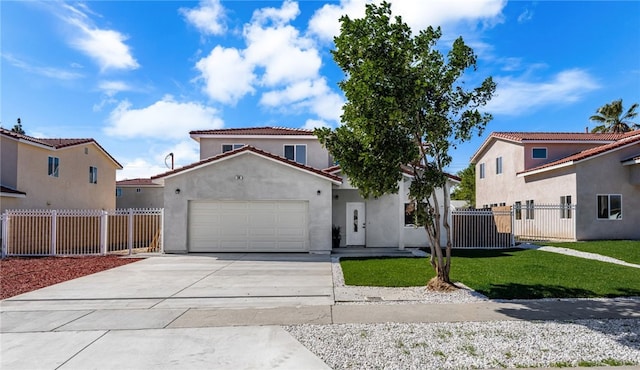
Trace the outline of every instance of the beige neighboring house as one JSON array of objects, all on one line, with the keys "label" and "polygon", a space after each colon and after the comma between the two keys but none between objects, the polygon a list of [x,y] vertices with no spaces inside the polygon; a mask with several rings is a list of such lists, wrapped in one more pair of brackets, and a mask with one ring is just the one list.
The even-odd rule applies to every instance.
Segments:
[{"label": "beige neighboring house", "polygon": [[148,178],[137,178],[135,179],[131,179],[121,180],[116,182],[116,206],[118,209],[137,208],[162,208],[164,204],[164,190],[162,185],[153,182]]},{"label": "beige neighboring house", "polygon": [[[425,229],[413,227],[413,216],[406,212],[409,207],[407,194],[412,177],[411,171],[404,171],[399,193],[365,200],[343,175],[311,130],[277,127],[245,128],[191,131],[190,136],[200,144],[200,161],[153,177],[152,181],[164,185],[164,249],[170,253],[211,252],[294,252],[329,253],[332,248],[332,226],[340,226],[341,234],[340,246],[387,247],[423,247],[428,245]],[[460,180],[452,175],[450,185]]]},{"label": "beige neighboring house", "polygon": [[0,211],[3,212],[7,209],[114,209],[116,205],[115,194],[115,186],[116,170],[122,169],[121,165],[92,138],[68,139],[35,138],[0,128],[0,183],[1,187],[0,200]]},{"label": "beige neighboring house", "polygon": [[473,156],[471,161],[476,167],[476,207],[513,206],[525,222],[536,217],[526,212],[530,205],[554,204],[563,206],[576,205],[575,214],[558,210],[556,223],[575,221],[575,239],[580,240],[605,239],[640,239],[640,160],[640,130],[624,133],[555,133],[495,132],[490,135]]}]

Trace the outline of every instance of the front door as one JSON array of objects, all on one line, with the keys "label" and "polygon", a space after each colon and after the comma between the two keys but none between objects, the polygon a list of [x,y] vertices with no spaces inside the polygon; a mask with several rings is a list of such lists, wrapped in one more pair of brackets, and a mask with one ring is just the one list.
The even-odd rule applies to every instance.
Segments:
[{"label": "front door", "polygon": [[346,205],[346,245],[361,246],[365,246],[365,227],[366,223],[365,214],[365,202],[348,202]]}]

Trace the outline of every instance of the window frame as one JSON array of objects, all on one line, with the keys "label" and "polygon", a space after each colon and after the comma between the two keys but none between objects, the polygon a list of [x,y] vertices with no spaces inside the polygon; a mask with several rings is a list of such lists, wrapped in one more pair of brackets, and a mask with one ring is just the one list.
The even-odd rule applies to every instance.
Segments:
[{"label": "window frame", "polygon": [[[548,148],[546,147],[532,147],[531,154],[531,158],[534,159],[547,159],[548,157]],[[544,157],[535,156],[534,154],[536,151],[537,150],[544,150]]]},{"label": "window frame", "polygon": [[48,156],[48,176],[53,177],[59,177],[59,161],[60,163],[59,157],[52,156]]},{"label": "window frame", "polygon": [[572,197],[571,195],[567,195],[565,196],[561,196],[560,199],[560,203],[561,207],[560,212],[560,218],[563,219],[571,219],[572,217],[572,207],[571,209],[572,203]]},{"label": "window frame", "polygon": [[520,201],[516,201],[514,204],[514,209],[515,219],[518,220],[522,220],[522,202]]},{"label": "window frame", "polygon": [[89,166],[89,183],[93,184],[97,184],[98,182],[98,168],[95,166]]},{"label": "window frame", "polygon": [[[307,144],[283,144],[283,157],[287,159],[303,165],[307,165]],[[293,147],[293,159],[287,157],[287,147]],[[299,149],[302,149],[300,148],[304,148],[304,157],[302,163],[299,159]]]},{"label": "window frame", "polygon": [[478,171],[479,173],[479,179],[484,179],[486,175],[485,168],[485,163],[481,163],[480,162]]},{"label": "window frame", "polygon": [[502,157],[497,157],[496,160],[496,174],[498,175],[503,173],[503,168]]},{"label": "window frame", "polygon": [[116,197],[122,197],[122,188],[120,187],[116,187],[116,189],[115,193]]},{"label": "window frame", "polygon": [[[622,194],[596,194],[596,220],[622,220],[623,216],[622,207],[623,203]],[[619,202],[620,206],[619,211],[619,215],[614,218],[610,217],[612,216],[611,207],[611,202],[613,196],[619,198]],[[601,197],[607,197],[607,217],[601,217],[602,210],[600,208],[601,203],[600,200]]]},{"label": "window frame", "polygon": [[[221,153],[224,153],[238,149],[239,149],[245,146],[245,144],[241,143],[224,143],[222,144],[221,145]],[[225,146],[231,147],[230,148],[229,150],[225,150]]]},{"label": "window frame", "polygon": [[534,212],[535,208],[535,204],[533,199],[532,199],[524,201],[526,202],[525,211],[525,219],[530,220],[536,219],[535,218],[535,214]]}]

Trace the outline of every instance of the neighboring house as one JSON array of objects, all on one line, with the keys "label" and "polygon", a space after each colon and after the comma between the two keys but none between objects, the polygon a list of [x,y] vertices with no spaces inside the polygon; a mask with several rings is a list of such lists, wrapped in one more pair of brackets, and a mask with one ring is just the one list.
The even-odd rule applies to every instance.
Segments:
[{"label": "neighboring house", "polygon": [[163,186],[153,182],[148,178],[136,178],[117,181],[115,193],[116,197],[116,208],[120,209],[133,208],[162,208],[164,204],[164,191]]},{"label": "neighboring house", "polygon": [[37,138],[18,134],[0,127],[0,183],[1,187],[0,200],[0,212],[9,209],[114,209],[116,204],[115,197],[115,186],[116,170],[121,169],[121,165],[92,138],[66,139]]},{"label": "neighboring house", "polygon": [[535,218],[535,214],[527,214],[525,210],[542,204],[577,205],[575,215],[559,210],[557,214],[558,223],[575,217],[575,238],[579,240],[600,239],[640,239],[640,149],[640,130],[621,134],[603,133],[552,133],[496,132],[491,134],[472,157],[471,162],[476,165],[476,203],[477,207],[504,206],[514,206],[517,213],[522,209],[524,219]]},{"label": "neighboring house", "polygon": [[[260,251],[330,253],[332,246],[332,224],[341,227],[341,245],[375,247],[427,246],[427,236],[425,230],[413,227],[411,215],[406,215],[407,194],[412,175],[409,170],[403,173],[399,194],[389,195],[373,199],[363,199],[341,174],[339,166],[335,166],[327,150],[323,148],[311,130],[271,127],[191,131],[191,137],[200,143],[201,161],[152,177],[152,181],[164,185],[164,250],[171,253]],[[460,180],[452,176],[452,181]]]}]

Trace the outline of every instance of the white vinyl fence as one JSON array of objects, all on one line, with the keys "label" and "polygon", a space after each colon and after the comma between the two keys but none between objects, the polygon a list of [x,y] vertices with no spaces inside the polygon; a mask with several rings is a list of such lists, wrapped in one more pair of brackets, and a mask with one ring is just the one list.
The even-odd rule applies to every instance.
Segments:
[{"label": "white vinyl fence", "polygon": [[555,241],[576,241],[576,205],[556,205],[542,204],[528,207],[524,206],[520,207],[515,206],[497,207],[490,209],[460,209],[452,212],[452,231],[454,248],[508,248],[524,242]]},{"label": "white vinyl fence", "polygon": [[99,210],[7,210],[2,215],[2,256],[47,256],[70,255],[104,255],[110,253],[129,254],[143,252],[162,252],[162,233],[163,209],[119,209],[107,211]]}]

